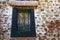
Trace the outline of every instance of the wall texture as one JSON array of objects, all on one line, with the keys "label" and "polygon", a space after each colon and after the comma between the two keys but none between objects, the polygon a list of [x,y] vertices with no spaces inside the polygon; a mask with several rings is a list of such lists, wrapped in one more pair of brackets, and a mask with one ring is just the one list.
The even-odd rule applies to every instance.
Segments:
[{"label": "wall texture", "polygon": [[[39,1],[39,5],[38,8],[35,11],[36,32],[38,37],[37,37],[37,40],[60,40],[60,11],[59,10],[60,10],[60,3],[58,2],[58,0],[48,0],[48,1],[45,0],[45,1],[44,0],[41,0]],[[39,38],[39,39],[38,39]]]},{"label": "wall texture", "polygon": [[[35,9],[35,14],[34,12],[35,16],[35,21],[36,35],[36,40],[60,40],[60,2],[59,4],[58,0],[39,0],[39,4],[37,9]],[[17,38],[11,38],[10,35],[11,31],[11,27],[12,15],[12,10],[13,10],[11,6],[7,5],[7,6],[2,13],[0,11],[0,25],[4,27],[3,28],[2,30],[4,31],[3,34],[0,34],[4,36],[1,36],[0,40],[2,39],[7,40],[15,40]],[[3,30],[8,30],[6,32]],[[19,37],[18,39],[20,40]],[[1,9],[0,8],[0,10],[1,10]],[[22,39],[21,38],[21,40],[22,40]],[[28,39],[27,38],[27,40],[28,40]],[[32,39],[31,38],[31,40],[32,40]],[[35,40],[35,39],[34,38],[34,40]]]}]

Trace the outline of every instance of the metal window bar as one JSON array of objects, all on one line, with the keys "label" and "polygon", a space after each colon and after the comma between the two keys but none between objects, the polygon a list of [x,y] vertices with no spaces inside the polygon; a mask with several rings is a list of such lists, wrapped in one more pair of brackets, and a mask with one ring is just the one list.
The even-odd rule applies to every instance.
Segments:
[{"label": "metal window bar", "polygon": [[[22,31],[20,32],[29,31],[30,31],[30,17],[29,13],[20,13],[18,21],[18,26],[19,26],[18,30]],[[27,29],[28,27],[28,30]]]}]

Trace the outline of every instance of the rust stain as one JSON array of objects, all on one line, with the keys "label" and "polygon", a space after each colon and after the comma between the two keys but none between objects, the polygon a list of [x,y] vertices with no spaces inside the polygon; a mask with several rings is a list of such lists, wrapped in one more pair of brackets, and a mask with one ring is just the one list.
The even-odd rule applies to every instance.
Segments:
[{"label": "rust stain", "polygon": [[45,0],[45,2],[48,2],[48,0]]}]

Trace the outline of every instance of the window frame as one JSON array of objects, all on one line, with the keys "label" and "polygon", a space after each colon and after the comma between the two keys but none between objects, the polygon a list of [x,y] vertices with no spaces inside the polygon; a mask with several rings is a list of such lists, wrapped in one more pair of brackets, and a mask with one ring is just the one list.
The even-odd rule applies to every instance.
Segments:
[{"label": "window frame", "polygon": [[[35,24],[34,13],[34,9],[25,9],[28,10],[30,13],[30,21],[31,19],[30,31],[26,32],[22,32],[18,31],[18,11],[22,11],[21,10],[15,7],[13,8],[12,19],[12,25],[11,29],[12,27],[11,32],[11,37],[35,37],[36,35]],[[13,32],[14,32],[14,33],[13,34]],[[19,32],[19,33],[18,34],[18,32]]]}]

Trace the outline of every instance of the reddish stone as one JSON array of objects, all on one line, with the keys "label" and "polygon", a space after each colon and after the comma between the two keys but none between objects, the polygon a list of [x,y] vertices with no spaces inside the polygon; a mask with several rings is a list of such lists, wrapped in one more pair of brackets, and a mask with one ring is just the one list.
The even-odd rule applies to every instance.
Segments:
[{"label": "reddish stone", "polygon": [[17,38],[12,38],[12,40],[35,40],[35,37],[15,37]]}]

